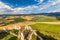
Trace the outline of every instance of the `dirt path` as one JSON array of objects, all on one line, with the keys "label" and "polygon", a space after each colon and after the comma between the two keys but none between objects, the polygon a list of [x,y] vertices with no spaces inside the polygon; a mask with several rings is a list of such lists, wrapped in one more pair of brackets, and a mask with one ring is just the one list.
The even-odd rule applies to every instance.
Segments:
[{"label": "dirt path", "polygon": [[37,22],[35,23],[39,23],[50,24],[58,24],[59,26],[60,22]]},{"label": "dirt path", "polygon": [[4,28],[9,29],[9,30],[15,27],[15,26],[20,27],[21,26],[32,25],[38,23],[50,24],[58,24],[59,26],[60,22],[22,22],[20,23],[12,24],[5,26],[1,26],[0,29],[1,30]]}]

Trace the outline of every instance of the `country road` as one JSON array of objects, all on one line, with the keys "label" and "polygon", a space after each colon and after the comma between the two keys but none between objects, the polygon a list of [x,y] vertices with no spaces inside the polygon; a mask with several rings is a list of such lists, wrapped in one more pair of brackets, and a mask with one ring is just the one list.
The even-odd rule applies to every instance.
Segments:
[{"label": "country road", "polygon": [[22,26],[31,25],[39,23],[48,24],[55,24],[60,25],[60,22],[19,22],[21,23],[11,24],[10,24],[6,26],[0,26],[0,30],[4,29],[5,28],[10,30],[14,28],[15,26],[19,27]]}]

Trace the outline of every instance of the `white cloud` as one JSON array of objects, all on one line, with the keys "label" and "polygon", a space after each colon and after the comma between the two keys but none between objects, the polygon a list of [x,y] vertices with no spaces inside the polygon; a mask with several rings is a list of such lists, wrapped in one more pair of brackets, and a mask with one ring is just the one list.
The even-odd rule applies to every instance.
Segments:
[{"label": "white cloud", "polygon": [[12,13],[10,14],[14,13],[17,14],[15,13],[19,13],[22,14],[26,12],[22,11],[26,8],[16,8],[14,9],[7,5],[2,2],[0,2],[0,14],[8,13],[6,14]]},{"label": "white cloud", "polygon": [[60,8],[55,9],[48,12],[60,12]]},{"label": "white cloud", "polygon": [[45,0],[34,0],[40,3],[41,3]]},{"label": "white cloud", "polygon": [[0,2],[0,10],[1,8],[5,8],[12,9],[10,7],[6,5],[2,2]]},{"label": "white cloud", "polygon": [[[51,7],[60,3],[60,0],[48,0],[48,2],[46,3],[42,3],[42,5],[40,5],[40,7],[38,9],[43,11],[44,10],[51,8]],[[53,10],[53,9],[52,8],[52,10]],[[48,11],[47,10],[47,12],[48,12]]]},{"label": "white cloud", "polygon": [[[48,0],[48,2],[46,3],[43,2],[44,0],[34,0],[39,2],[39,4],[42,3],[41,5],[37,6],[35,5],[28,6],[23,8],[15,8],[14,9],[2,2],[0,2],[0,14],[3,14],[3,13],[11,13],[11,14],[16,14],[19,13],[20,14],[32,13],[32,12],[37,10],[37,11],[45,10],[49,8],[52,6],[56,5],[60,3],[60,0]],[[53,10],[51,11],[50,9],[50,12],[52,12],[52,11],[57,11],[57,10],[60,12],[58,8],[57,10]],[[43,3],[42,2],[43,2]]]},{"label": "white cloud", "polygon": [[22,8],[11,8],[11,7],[7,5],[2,2],[0,2],[0,6],[1,4],[0,9],[0,14],[6,13],[10,14],[8,13],[15,14],[13,13],[17,14],[18,13],[23,14],[27,13],[27,10],[29,14],[30,13],[32,9],[37,8],[39,6],[35,6],[31,5],[33,6],[29,6]]}]

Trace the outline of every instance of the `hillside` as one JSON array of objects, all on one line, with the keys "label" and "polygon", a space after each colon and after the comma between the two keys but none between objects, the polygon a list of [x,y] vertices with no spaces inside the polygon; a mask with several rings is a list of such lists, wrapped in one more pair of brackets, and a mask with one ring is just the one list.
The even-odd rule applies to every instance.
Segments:
[{"label": "hillside", "polygon": [[56,22],[60,21],[60,20],[56,19],[58,18],[54,16],[45,16],[37,15],[39,16],[34,16],[34,19],[33,17],[31,21],[36,22]]},{"label": "hillside", "polygon": [[[12,16],[0,17],[0,21],[4,21],[0,23],[0,30],[2,30],[4,28],[8,29],[9,30],[10,30],[14,27],[16,26],[21,27],[19,26],[23,27],[27,25],[30,25],[33,29],[37,30],[37,33],[45,40],[57,40],[55,39],[60,40],[60,31],[59,33],[60,29],[59,30],[60,26],[59,28],[60,24],[60,21],[54,16],[44,16],[39,15],[35,16]],[[1,34],[0,32],[1,36],[0,34],[0,40],[18,40],[17,37],[14,36],[8,33],[4,32],[2,32]],[[32,40],[36,40],[36,36],[35,38],[34,34]]]}]

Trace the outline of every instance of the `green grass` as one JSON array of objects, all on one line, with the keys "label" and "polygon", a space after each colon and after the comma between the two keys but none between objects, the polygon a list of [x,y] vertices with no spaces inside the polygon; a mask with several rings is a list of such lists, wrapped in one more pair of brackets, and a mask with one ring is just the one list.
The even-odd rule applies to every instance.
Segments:
[{"label": "green grass", "polygon": [[34,35],[32,36],[32,40],[36,40],[37,37]]},{"label": "green grass", "polygon": [[[41,36],[43,36],[41,37],[45,39],[43,40],[51,40],[55,39],[60,40],[60,25],[48,24],[42,24],[41,23],[37,24],[31,25],[33,29],[37,30],[37,33]],[[9,34],[7,35],[1,39],[0,40],[18,40],[17,37],[16,37],[12,35]],[[34,35],[33,34],[32,40],[36,40],[37,37]],[[2,34],[5,35],[5,33]],[[39,32],[40,32],[40,33],[39,34]],[[1,37],[2,37],[2,36],[1,35]]]},{"label": "green grass", "polygon": [[14,36],[12,35],[8,35],[1,40],[7,40],[11,38],[12,37]]},{"label": "green grass", "polygon": [[11,20],[15,20],[10,22],[5,23],[7,22],[3,23],[2,27],[3,26],[5,26],[9,24],[13,24],[26,21],[26,19],[20,18],[15,18]]},{"label": "green grass", "polygon": [[35,17],[31,20],[29,21],[38,22],[55,22],[60,21],[56,19],[56,17],[44,16],[33,16]]},{"label": "green grass", "polygon": [[5,32],[1,32],[0,35],[0,40],[8,35],[9,34]]},{"label": "green grass", "polygon": [[50,36],[56,39],[60,40],[60,25],[47,24],[34,24],[36,25],[31,25],[33,29],[35,29],[45,35]]},{"label": "green grass", "polygon": [[17,37],[14,36],[10,34],[1,39],[2,40],[17,40]]}]

